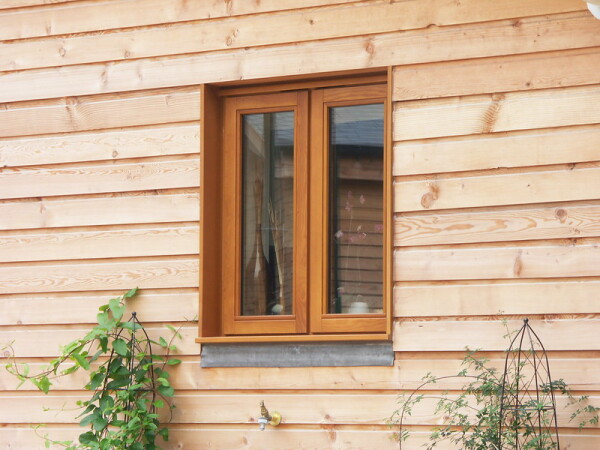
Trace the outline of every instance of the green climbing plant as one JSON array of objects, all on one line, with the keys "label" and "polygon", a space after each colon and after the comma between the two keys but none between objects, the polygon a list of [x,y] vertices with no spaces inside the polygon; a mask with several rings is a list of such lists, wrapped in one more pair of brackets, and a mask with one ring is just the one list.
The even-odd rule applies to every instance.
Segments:
[{"label": "green climbing plant", "polygon": [[[170,400],[175,395],[169,379],[168,367],[178,365],[181,361],[170,356],[176,350],[175,339],[182,339],[179,330],[167,324],[171,334],[170,338],[160,337],[156,340],[151,340],[133,313],[131,320],[123,321],[127,301],[138,293],[135,288],[101,306],[97,315],[97,324],[84,336],[61,347],[60,356],[52,360],[47,367],[38,373],[32,374],[29,365],[16,362],[12,344],[7,345],[3,350],[8,351],[9,355],[5,368],[20,380],[19,386],[29,381],[46,394],[52,389],[54,379],[80,371],[89,372],[89,382],[83,387],[92,394],[89,399],[76,402],[80,411],[79,424],[88,430],[79,435],[78,441],[59,441],[51,439],[47,434],[42,435],[39,426],[35,429],[45,441],[46,448],[56,444],[69,450],[86,449],[111,450],[115,449],[144,450],[160,449],[157,443],[159,435],[164,441],[168,440],[168,429],[159,419],[160,410],[167,410],[169,417],[174,406]],[[150,345],[163,349],[162,354],[154,354],[148,351]]]}]

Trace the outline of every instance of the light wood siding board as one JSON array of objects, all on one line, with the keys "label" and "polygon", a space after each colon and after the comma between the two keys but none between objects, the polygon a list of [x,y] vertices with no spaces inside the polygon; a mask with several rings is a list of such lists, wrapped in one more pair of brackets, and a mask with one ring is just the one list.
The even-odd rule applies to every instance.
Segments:
[{"label": "light wood siding board", "polygon": [[[274,410],[285,412],[285,424],[341,424],[372,425],[383,424],[388,415],[386,411],[394,411],[397,406],[397,394],[364,393],[344,394],[315,393],[299,395],[295,394],[247,393],[242,396],[238,393],[218,392],[213,394],[197,393],[181,393],[176,399],[178,407],[173,410],[173,423],[252,424],[258,428],[256,424],[256,409],[262,400]],[[13,424],[33,422],[38,423],[70,423],[74,415],[73,411],[60,411],[63,403],[73,404],[82,397],[76,393],[68,394],[38,394],[24,393],[20,395],[0,395],[0,420]],[[443,413],[433,414],[437,399],[425,398],[421,403],[413,408],[414,413],[405,420],[408,425],[432,425],[440,423]],[[572,408],[565,408],[567,400],[565,397],[557,396],[557,416],[560,425],[568,424]],[[600,401],[600,396],[590,396],[590,402]],[[40,403],[51,410],[45,411],[38,407]]]},{"label": "light wood siding board", "polygon": [[69,132],[142,125],[199,120],[199,89],[183,90],[178,89],[171,92],[155,92],[79,98],[73,97],[45,102],[29,102],[0,105],[0,136],[6,137]]},{"label": "light wood siding board", "polygon": [[[202,0],[153,0],[107,1],[99,2],[93,1],[79,1],[75,4],[59,5],[49,7],[32,9],[22,9],[0,13],[0,40],[9,40],[43,36],[61,35],[86,32],[191,21],[196,20],[215,19],[242,15],[320,6],[324,4],[323,0],[261,0],[260,3],[242,1],[230,2],[210,2]],[[326,5],[354,3],[358,0],[327,0]],[[575,6],[564,1],[562,10],[575,10]]]},{"label": "light wood siding board", "polygon": [[412,66],[400,66],[394,68],[395,87],[393,95],[395,101],[435,98],[502,92],[521,91],[568,86],[588,85],[600,83],[600,74],[597,69],[600,65],[600,47],[545,53],[507,56],[461,61],[454,61]]},{"label": "light wood siding board", "polygon": [[[148,192],[143,195],[98,197],[87,198],[84,196],[66,199],[39,198],[28,201],[0,202],[0,229],[5,230],[104,225],[153,223],[199,221],[199,193],[163,194],[157,194],[153,192]],[[105,213],[110,210],[110,214]]]},{"label": "light wood siding board", "polygon": [[57,4],[67,3],[76,1],[78,0],[3,0],[0,4],[0,9],[6,9],[19,8],[33,6],[46,5],[50,5],[54,6]]},{"label": "light wood siding board", "polygon": [[[398,359],[394,367],[317,367],[308,369],[304,368],[220,368],[202,369],[195,356],[181,356],[183,363],[170,369],[171,379],[175,390],[196,390],[206,392],[213,390],[255,390],[259,385],[262,391],[295,390],[300,395],[316,390],[326,390],[332,392],[354,390],[374,390],[395,393],[401,390],[416,389],[422,382],[423,375],[435,368],[436,374],[457,374],[462,368],[460,355],[450,359],[443,359],[432,357],[417,359]],[[600,391],[600,360],[587,357],[559,358],[550,353],[552,374],[557,379],[562,378],[569,381],[570,387],[576,391]],[[69,376],[53,380],[55,391],[76,391],[89,381],[88,375],[84,373],[76,373]],[[437,382],[434,390],[457,390],[463,387],[465,379],[448,378]],[[11,391],[20,382],[2,370],[0,374],[0,391]],[[33,372],[46,364],[38,359],[26,359],[20,358],[19,362],[27,362]],[[490,360],[490,367],[502,368],[505,361],[497,356]],[[37,391],[36,387],[28,383],[21,387],[20,391]]]},{"label": "light wood siding board", "polygon": [[[15,341],[12,345],[16,356],[29,358],[38,357],[55,357],[61,354],[59,346],[77,339],[85,335],[90,329],[85,327],[77,328],[63,328],[43,329],[27,327],[6,330],[0,326],[0,339],[4,342]],[[183,339],[177,339],[176,345],[178,349],[173,355],[198,355],[198,346],[194,341],[196,334],[196,327],[191,325],[177,326]],[[170,332],[166,327],[153,324],[144,328],[152,339],[158,340],[158,336],[168,336]],[[162,348],[152,348],[157,354],[162,353]]]},{"label": "light wood siding board", "polygon": [[[169,86],[178,86],[301,74],[461,59],[519,53],[600,46],[600,23],[584,12],[557,16],[544,16],[522,19],[514,27],[514,21],[500,21],[484,25],[478,24],[379,34],[371,36],[342,38],[304,43],[205,53],[188,56],[140,60],[103,64],[93,64],[5,73],[0,76],[0,102],[148,89]],[[333,58],[337,54],[344,54],[345,58]]]},{"label": "light wood siding board", "polygon": [[600,308],[597,293],[600,288],[600,279],[561,279],[544,281],[526,280],[518,282],[513,281],[489,280],[470,282],[399,283],[394,287],[394,312],[397,317],[430,317],[434,316],[447,317],[459,317],[485,315],[492,316],[500,313],[508,315],[571,314],[575,312],[579,314],[599,314]]},{"label": "light wood siding board", "polygon": [[[60,313],[52,316],[52,324],[96,324],[98,308],[110,299],[122,295],[123,291],[94,292],[21,294],[12,294],[0,295],[0,310],[4,311],[0,318],[0,325],[39,325],[48,324],[48,311],[60,311]],[[161,290],[145,289],[140,291],[137,296],[127,301],[126,317],[133,311],[137,312],[140,321],[146,322],[180,321],[185,318],[192,319],[197,316],[198,306],[198,294],[195,288],[185,289],[167,289]]]},{"label": "light wood siding board", "polygon": [[600,85],[556,89],[463,97],[428,101],[424,100],[396,103],[394,114],[394,140],[405,140],[476,134],[575,125],[594,124],[600,122]]},{"label": "light wood siding board", "polygon": [[[276,433],[262,433],[253,425],[218,426],[212,425],[199,425],[171,426],[169,443],[160,446],[166,450],[176,450],[190,444],[202,447],[207,442],[217,442],[225,448],[230,449],[265,450],[285,450],[300,448],[339,450],[353,448],[359,448],[385,450],[396,450],[399,444],[390,438],[391,430],[371,429],[365,427],[358,429],[349,429],[343,426],[329,425],[322,425],[315,429],[311,428],[293,429],[288,427],[278,429]],[[0,442],[7,436],[14,436],[19,442],[16,447],[12,445],[9,450],[29,450],[40,442],[38,437],[30,427],[12,425],[0,430]],[[560,441],[569,448],[587,450],[594,450],[597,443],[597,436],[584,433],[571,432],[560,433]],[[66,440],[78,434],[80,430],[75,428],[49,424],[46,429],[53,438]],[[418,448],[428,445],[429,433],[412,429],[411,438],[406,444]],[[448,442],[435,446],[441,450],[455,450],[454,446]]]},{"label": "light wood siding board", "polygon": [[395,281],[447,280],[543,278],[600,276],[600,246],[597,242],[559,245],[551,241],[535,247],[488,247],[409,250],[395,251]]},{"label": "light wood siding board", "polygon": [[396,143],[394,147],[394,175],[398,176],[480,170],[510,167],[533,166],[594,161],[600,160],[598,145],[600,141],[600,124],[586,126],[566,127],[476,135],[462,137],[403,142]]},{"label": "light wood siding board", "polygon": [[394,186],[395,194],[395,211],[400,212],[460,208],[482,207],[550,202],[561,202],[581,200],[593,200],[600,197],[600,168],[592,167],[579,169],[574,166],[572,170],[568,169],[517,173],[414,181],[397,181]]},{"label": "light wood siding board", "polygon": [[176,159],[164,160],[139,160],[134,163],[114,163],[79,166],[63,166],[47,168],[12,168],[4,169],[0,175],[0,197],[5,199],[34,197],[100,193],[195,187],[199,186],[199,158],[194,154]]},{"label": "light wood siding board", "polygon": [[0,139],[0,167],[10,167],[107,160],[195,153],[199,153],[199,124],[187,123],[182,125],[134,129],[122,129],[91,133],[83,133],[13,139]]},{"label": "light wood siding board", "polygon": [[164,226],[160,226],[111,229],[89,229],[77,231],[55,231],[31,232],[27,234],[5,233],[0,233],[0,262],[37,261],[121,257],[131,257],[198,254],[198,243],[199,229],[198,225],[186,225],[170,224]]},{"label": "light wood siding board", "polygon": [[[503,351],[509,346],[505,337],[506,329],[500,321],[477,321],[473,320],[463,321],[436,320],[432,321],[399,321],[395,323],[394,351],[464,351],[467,346],[472,349],[491,350]],[[600,319],[565,319],[563,320],[531,320],[530,324],[543,343],[547,351],[568,350],[600,350],[600,342],[597,338],[600,332]],[[507,327],[512,330],[518,330],[522,324],[522,321],[508,320]]]},{"label": "light wood siding board", "polygon": [[0,294],[20,293],[53,292],[118,289],[128,290],[135,286],[143,289],[148,288],[167,288],[198,287],[198,265],[197,256],[185,259],[178,258],[162,259],[153,259],[149,258],[135,261],[104,260],[83,262],[49,263],[0,265]]},{"label": "light wood siding board", "polygon": [[561,203],[554,206],[532,206],[508,209],[489,209],[477,211],[431,214],[407,213],[396,217],[394,223],[394,242],[396,246],[409,246],[489,242],[569,238],[600,237],[600,203],[582,204]]},{"label": "light wood siding board", "polygon": [[122,60],[263,46],[369,34],[373,33],[373,23],[377,24],[377,34],[426,27],[432,24],[442,26],[526,16],[577,11],[584,7],[571,1],[561,0],[540,0],[524,2],[519,0],[506,0],[502,2],[491,0],[465,0],[458,9],[456,3],[448,0],[411,0],[400,2],[365,2],[306,10],[287,11],[178,25],[119,31],[110,33],[8,42],[0,45],[0,70],[23,70],[37,68]]}]

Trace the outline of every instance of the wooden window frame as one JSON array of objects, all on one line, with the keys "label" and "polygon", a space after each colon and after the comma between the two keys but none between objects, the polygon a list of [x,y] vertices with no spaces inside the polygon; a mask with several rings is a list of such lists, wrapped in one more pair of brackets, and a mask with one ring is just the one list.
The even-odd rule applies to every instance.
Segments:
[{"label": "wooden window frame", "polygon": [[[201,121],[200,281],[199,336],[196,341],[202,343],[240,342],[346,341],[390,340],[392,328],[392,218],[391,72],[388,68],[387,73],[339,74],[306,80],[275,83],[256,82],[251,86],[222,86],[202,85],[201,90]],[[384,163],[383,310],[381,314],[352,315],[348,314],[327,314],[328,294],[328,195],[327,190],[328,168],[328,107],[365,104],[384,103]],[[294,157],[294,209],[297,213],[294,219],[294,314],[289,316],[241,316],[238,311],[241,288],[241,147],[240,118],[242,113],[256,113],[295,110]]]}]

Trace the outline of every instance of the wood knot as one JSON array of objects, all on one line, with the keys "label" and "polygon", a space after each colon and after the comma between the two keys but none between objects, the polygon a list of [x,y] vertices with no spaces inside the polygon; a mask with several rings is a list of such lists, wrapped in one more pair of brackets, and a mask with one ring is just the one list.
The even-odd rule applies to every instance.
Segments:
[{"label": "wood knot", "polygon": [[520,277],[523,267],[523,265],[520,251],[515,259],[515,261],[513,267],[513,272],[516,277]]},{"label": "wood knot", "polygon": [[113,158],[116,158],[118,156],[118,152],[117,150],[113,150],[112,155]]},{"label": "wood knot", "polygon": [[439,198],[439,187],[434,183],[428,184],[429,192],[425,193],[421,198],[421,205],[426,209],[430,208],[435,201]]},{"label": "wood knot", "polygon": [[562,223],[564,223],[565,222],[568,215],[565,209],[560,208],[555,211],[555,215],[558,220]]},{"label": "wood knot", "polygon": [[375,47],[372,41],[373,40],[368,40],[366,44],[365,45],[365,50],[368,54],[373,55],[375,51]]},{"label": "wood knot", "polygon": [[58,51],[60,56],[63,57],[65,57],[66,53],[66,50],[64,46],[61,46]]}]

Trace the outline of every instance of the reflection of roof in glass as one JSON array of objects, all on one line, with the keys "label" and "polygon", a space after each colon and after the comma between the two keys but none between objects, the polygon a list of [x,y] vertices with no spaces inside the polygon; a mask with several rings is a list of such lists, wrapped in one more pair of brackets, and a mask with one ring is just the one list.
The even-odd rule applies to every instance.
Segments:
[{"label": "reflection of roof in glass", "polygon": [[[382,147],[384,135],[383,118],[383,104],[371,104],[332,108],[332,118],[336,124],[332,134],[332,138],[335,145],[352,146]],[[274,121],[273,127],[275,136],[275,146],[291,146],[293,142],[293,112],[280,112],[272,113]],[[249,114],[246,119],[248,124],[261,134],[263,130],[263,114]]]}]

